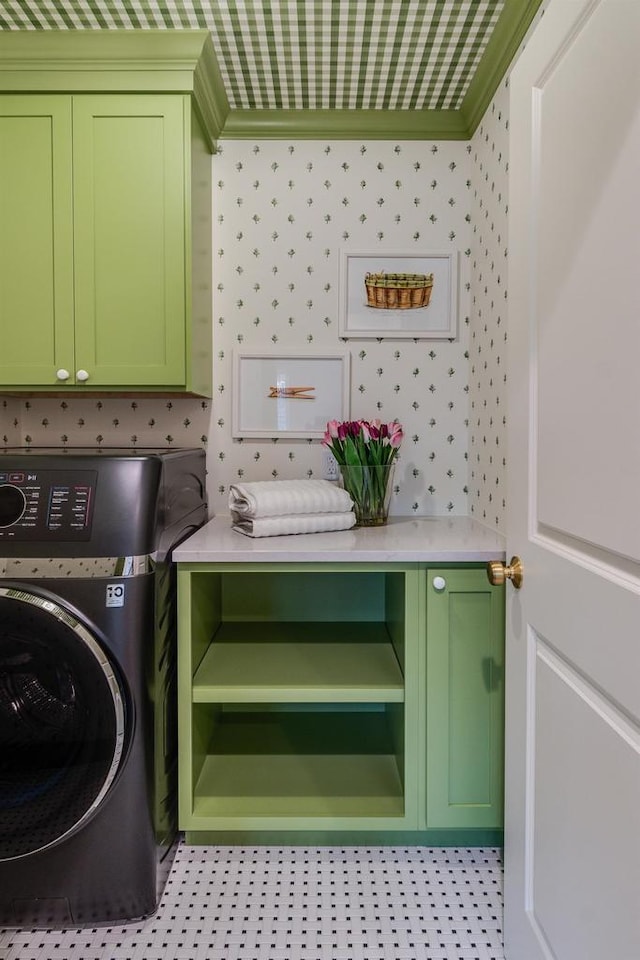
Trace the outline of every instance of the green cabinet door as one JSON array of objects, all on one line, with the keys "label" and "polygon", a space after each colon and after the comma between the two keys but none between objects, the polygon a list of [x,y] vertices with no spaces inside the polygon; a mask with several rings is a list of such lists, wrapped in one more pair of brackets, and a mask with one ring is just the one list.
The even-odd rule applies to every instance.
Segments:
[{"label": "green cabinet door", "polygon": [[426,828],[502,828],[503,811],[504,639],[504,590],[489,585],[484,569],[432,569],[427,570],[426,733],[427,749],[426,772]]},{"label": "green cabinet door", "polygon": [[186,160],[185,145],[190,103],[186,95],[117,95],[73,96],[73,169],[74,187],[76,379],[89,385],[181,386],[185,384],[186,346]]},{"label": "green cabinet door", "polygon": [[70,174],[72,158],[71,125],[71,99],[66,96],[29,96],[11,95],[0,97],[0,383],[21,386],[37,384],[55,386],[58,382],[57,371],[66,370],[71,377],[74,368],[72,186]]},{"label": "green cabinet door", "polygon": [[[175,390],[210,395],[211,362],[210,155],[188,94],[150,94],[4,95],[0,97],[0,387],[36,390]],[[195,233],[191,215],[194,202],[202,205]]]}]

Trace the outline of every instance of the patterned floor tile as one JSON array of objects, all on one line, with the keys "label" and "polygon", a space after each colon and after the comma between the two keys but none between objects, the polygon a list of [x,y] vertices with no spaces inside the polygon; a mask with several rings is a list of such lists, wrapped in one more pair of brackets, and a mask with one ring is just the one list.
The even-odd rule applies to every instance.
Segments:
[{"label": "patterned floor tile", "polygon": [[0,960],[504,960],[502,941],[502,871],[500,850],[479,848],[371,847],[269,847],[191,846],[180,844],[157,914],[149,920],[121,926],[74,930],[38,931],[0,929]]}]

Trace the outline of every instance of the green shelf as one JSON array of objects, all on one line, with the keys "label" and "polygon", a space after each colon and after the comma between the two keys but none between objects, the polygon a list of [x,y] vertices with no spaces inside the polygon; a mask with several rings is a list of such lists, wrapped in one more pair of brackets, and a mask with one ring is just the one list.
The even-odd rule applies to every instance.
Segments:
[{"label": "green shelf", "polygon": [[241,623],[224,623],[219,629],[196,671],[192,694],[193,702],[402,702],[404,698],[404,679],[385,625],[377,622],[337,623],[301,623],[297,622],[261,623],[258,631],[254,622]]},{"label": "green shelf", "polygon": [[378,710],[355,712],[268,712],[230,713],[220,717],[195,786],[193,812],[195,823],[201,818],[359,818],[404,817],[404,793],[390,726],[385,710]]}]

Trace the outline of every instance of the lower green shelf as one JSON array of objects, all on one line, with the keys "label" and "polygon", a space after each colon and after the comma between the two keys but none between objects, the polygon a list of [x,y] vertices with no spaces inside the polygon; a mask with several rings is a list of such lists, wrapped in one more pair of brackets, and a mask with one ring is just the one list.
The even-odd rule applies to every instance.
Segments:
[{"label": "lower green shelf", "polygon": [[204,758],[194,791],[193,818],[276,818],[401,818],[404,814],[404,793],[389,718],[384,710],[347,713],[284,712],[223,714],[218,720],[208,754]]},{"label": "lower green shelf", "polygon": [[194,815],[204,816],[369,817],[385,817],[402,816],[404,812],[403,795],[395,757],[390,755],[292,756],[261,755],[238,756],[208,756],[196,787]]}]

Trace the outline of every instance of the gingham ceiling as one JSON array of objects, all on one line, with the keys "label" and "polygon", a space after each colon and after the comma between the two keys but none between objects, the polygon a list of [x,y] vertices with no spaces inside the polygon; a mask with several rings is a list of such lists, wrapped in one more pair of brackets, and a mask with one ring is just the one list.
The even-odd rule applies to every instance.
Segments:
[{"label": "gingham ceiling", "polygon": [[456,110],[461,106],[504,7],[532,7],[532,0],[301,0],[53,0],[0,0],[0,26],[1,30],[207,28],[211,33],[228,101],[232,110],[342,109],[351,110]]}]

